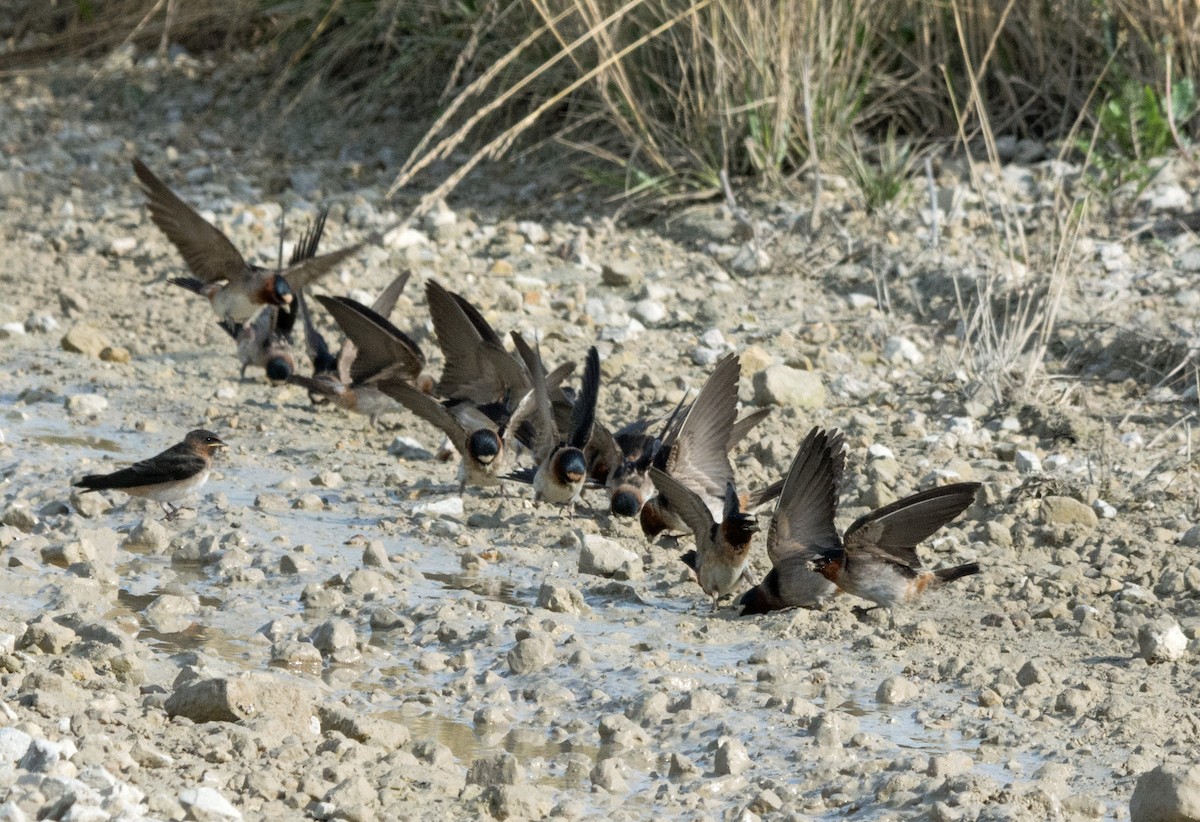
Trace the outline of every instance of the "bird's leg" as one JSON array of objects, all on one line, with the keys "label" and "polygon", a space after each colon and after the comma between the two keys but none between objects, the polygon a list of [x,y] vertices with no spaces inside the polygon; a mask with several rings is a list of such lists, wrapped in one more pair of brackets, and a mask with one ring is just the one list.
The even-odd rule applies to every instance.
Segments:
[{"label": "bird's leg", "polygon": [[165,519],[168,521],[173,521],[178,514],[180,509],[168,502],[162,502],[160,504],[166,514]]},{"label": "bird's leg", "polygon": [[712,612],[715,613],[718,609],[718,603],[720,595],[719,593],[714,593],[712,596]]}]

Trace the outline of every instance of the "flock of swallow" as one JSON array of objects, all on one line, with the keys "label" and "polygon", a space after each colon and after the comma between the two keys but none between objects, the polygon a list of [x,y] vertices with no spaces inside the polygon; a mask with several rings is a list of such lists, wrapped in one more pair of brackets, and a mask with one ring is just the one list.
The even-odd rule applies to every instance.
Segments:
[{"label": "flock of swallow", "polygon": [[[976,562],[934,570],[923,568],[915,547],[972,505],[980,484],[967,482],[931,488],[864,515],[840,535],[834,523],[846,452],[841,432],[814,428],[804,439],[784,480],[750,493],[739,493],[728,452],[770,413],[763,409],[738,418],[739,357],[733,353],[719,361],[691,404],[682,402],[662,419],[638,419],[612,432],[595,418],[600,391],[600,360],[595,346],[588,350],[578,390],[565,385],[576,367],[571,361],[548,370],[538,346],[513,331],[511,350],[469,300],[428,280],[425,291],[444,368],[436,381],[424,372],[425,358],[416,343],[387,319],[410,276],[402,273],[370,307],[346,296],[315,296],[347,336],[336,357],[314,324],[304,299],[304,288],[358,250],[359,244],[321,255],[316,253],[327,215],[323,210],[299,240],[287,266],[271,269],[248,264],[227,237],[175,194],[138,159],[132,165],[146,196],[151,219],[177,248],[193,276],[170,281],[209,300],[221,324],[235,340],[242,367],[263,367],[271,381],[302,385],[315,403],[327,402],[374,419],[402,406],[440,430],[460,456],[459,488],[497,486],[509,479],[533,485],[535,501],[567,506],[571,515],[585,488],[605,489],[612,516],[636,518],[651,540],[663,532],[694,536],[695,548],[682,556],[714,606],[745,582],[751,586],[737,601],[743,615],[818,604],[839,589],[891,610],[931,589],[981,570]],[[165,452],[110,474],[86,476],[74,484],[86,491],[112,489],[160,502],[170,519],[178,511],[173,503],[199,489],[208,478],[214,453],[226,445],[211,431],[198,428]],[[772,570],[758,583],[747,564],[753,537],[759,528],[753,509],[778,499],[766,538]],[[298,374],[291,332],[299,317],[313,375]],[[525,453],[533,464],[517,467]]]}]

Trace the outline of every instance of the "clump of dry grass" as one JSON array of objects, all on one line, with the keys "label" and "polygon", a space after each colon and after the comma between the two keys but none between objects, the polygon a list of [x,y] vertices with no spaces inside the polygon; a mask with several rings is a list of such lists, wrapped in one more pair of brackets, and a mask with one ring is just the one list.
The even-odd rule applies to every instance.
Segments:
[{"label": "clump of dry grass", "polygon": [[[591,155],[605,171],[595,174],[634,194],[707,196],[721,193],[721,173],[784,184],[835,159],[857,136],[974,143],[981,135],[978,113],[986,113],[992,133],[1058,140],[1082,119],[1092,127],[1107,96],[1132,83],[1169,98],[1171,84],[1200,70],[1200,31],[1185,0],[1067,0],[1061,3],[1024,3],[1014,0],[700,0],[685,4],[662,0],[246,0],[77,0],[70,2],[25,1],[0,11],[0,26],[8,31],[0,52],[0,67],[66,54],[95,54],[130,40],[148,50],[171,38],[194,50],[257,45],[286,110],[309,104],[342,117],[430,122],[431,128],[397,179],[403,182],[460,148],[481,152],[475,161],[497,156],[521,140],[556,138]],[[1195,122],[1171,123],[1180,143],[1191,135]],[[975,99],[964,120],[955,103]]]}]

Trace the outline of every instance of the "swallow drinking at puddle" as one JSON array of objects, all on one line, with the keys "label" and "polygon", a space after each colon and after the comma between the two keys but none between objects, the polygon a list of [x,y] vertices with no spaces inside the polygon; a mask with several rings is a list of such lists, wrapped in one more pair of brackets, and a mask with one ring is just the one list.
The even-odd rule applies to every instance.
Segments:
[{"label": "swallow drinking at puddle", "polygon": [[743,577],[748,577],[748,556],[753,536],[759,529],[755,516],[742,512],[739,498],[731,481],[726,485],[720,521],[716,521],[707,504],[695,493],[658,468],[650,468],[650,476],[659,493],[670,506],[671,511],[681,518],[695,538],[695,550],[685,553],[681,559],[695,571],[702,590],[712,598],[715,611],[721,597],[730,594]]},{"label": "swallow drinking at puddle", "polygon": [[796,606],[816,605],[834,587],[890,609],[919,597],[923,592],[981,570],[977,562],[931,571],[923,568],[914,548],[961,513],[974,502],[980,483],[968,482],[936,487],[905,498],[860,517],[839,536],[835,523],[838,488],[844,468],[845,457],[842,434],[814,428],[803,442],[786,477],[768,537],[768,552],[773,568],[762,582],[739,599],[745,616]]},{"label": "swallow drinking at puddle", "polygon": [[196,491],[206,483],[211,469],[214,453],[227,445],[214,433],[203,428],[188,432],[183,441],[155,456],[108,474],[87,475],[74,483],[74,487],[82,488],[84,493],[103,490],[118,490],[130,495],[150,499],[160,503],[167,515],[167,520],[173,519],[180,509],[172,504]]}]

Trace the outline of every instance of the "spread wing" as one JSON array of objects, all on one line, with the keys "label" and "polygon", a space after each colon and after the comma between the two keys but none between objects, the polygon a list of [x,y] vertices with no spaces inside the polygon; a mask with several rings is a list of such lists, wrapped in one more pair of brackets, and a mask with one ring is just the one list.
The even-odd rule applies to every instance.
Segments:
[{"label": "spread wing", "polygon": [[695,493],[659,469],[652,467],[650,471],[650,477],[658,491],[664,498],[672,511],[679,515],[695,536],[698,548],[701,540],[711,534],[714,523],[712,514],[705,502]]},{"label": "spread wing", "polygon": [[411,381],[419,375],[424,365],[424,357],[414,341],[398,329],[389,321],[367,307],[348,297],[332,297],[320,295],[315,297],[329,311],[338,324],[359,350],[350,367],[350,379],[356,384],[386,372]]},{"label": "spread wing", "polygon": [[734,482],[733,470],[728,458],[727,442],[736,418],[738,381],[740,376],[740,363],[737,356],[731,354],[720,361],[702,388],[683,421],[667,462],[667,472],[676,480],[705,498],[722,500],[726,484]]},{"label": "spread wing", "polygon": [[738,419],[730,429],[726,445],[727,452],[737,446],[749,433],[755,427],[767,418],[771,412],[770,407],[753,411]]},{"label": "spread wing", "polygon": [[443,368],[437,392],[445,398],[467,399],[479,403],[503,401],[510,388],[523,394],[529,387],[523,365],[504,349],[502,342],[474,307],[460,296],[448,291],[431,279],[426,285],[426,295],[437,341],[443,356]]},{"label": "spread wing", "polygon": [[147,198],[151,219],[179,251],[190,271],[205,284],[240,277],[247,269],[245,259],[224,234],[200,215],[166,186],[140,159],[134,158],[133,168]]},{"label": "spread wing", "polygon": [[443,432],[461,455],[466,454],[468,433],[454,415],[438,401],[420,391],[407,382],[399,379],[389,378],[379,382],[377,386],[381,391],[394,399],[409,410]]},{"label": "spread wing", "polygon": [[[411,275],[411,271],[405,271],[393,280],[376,299],[369,308],[383,318],[389,318],[399,297]],[[345,379],[349,379],[353,363],[358,353],[357,345],[348,337],[344,339],[337,358],[339,370],[343,374]]]},{"label": "spread wing", "polygon": [[284,278],[294,293],[299,291],[326,274],[361,248],[363,243],[357,243],[351,246],[311,258],[290,266],[284,272]]},{"label": "spread wing", "polygon": [[[562,441],[557,429],[554,412],[547,388],[545,367],[539,353],[529,346],[522,335],[514,331],[511,335],[519,355],[524,363],[531,389],[533,423],[536,431],[533,451],[539,462],[548,458]],[[514,413],[512,425],[516,427],[518,415]],[[522,406],[530,400],[522,400]]]},{"label": "spread wing", "polygon": [[875,549],[913,568],[920,568],[920,563],[914,547],[962,513],[974,500],[981,484],[969,482],[936,487],[902,499],[867,514],[855,521],[846,531],[844,542],[847,551],[869,551]]},{"label": "spread wing", "polygon": [[841,543],[835,524],[838,487],[844,461],[843,439],[839,431],[828,432],[814,427],[802,443],[784,480],[779,501],[768,532],[767,551],[773,566],[779,566],[784,559],[794,554],[840,548]]}]

